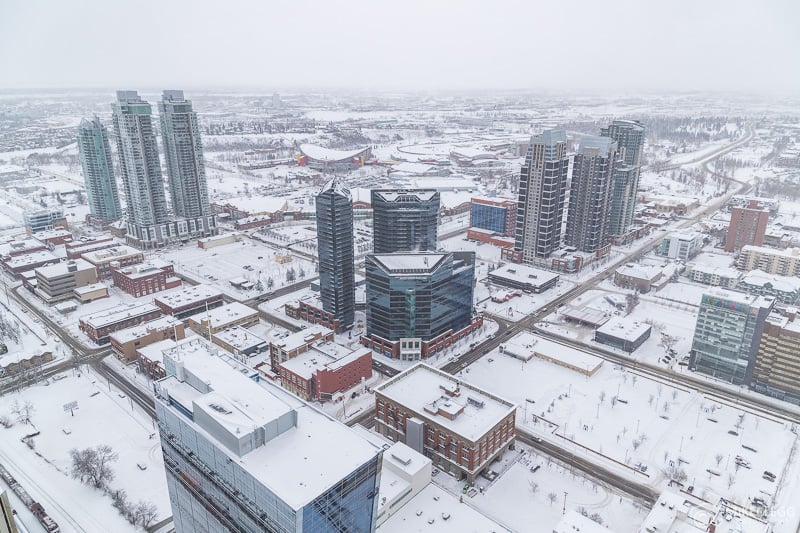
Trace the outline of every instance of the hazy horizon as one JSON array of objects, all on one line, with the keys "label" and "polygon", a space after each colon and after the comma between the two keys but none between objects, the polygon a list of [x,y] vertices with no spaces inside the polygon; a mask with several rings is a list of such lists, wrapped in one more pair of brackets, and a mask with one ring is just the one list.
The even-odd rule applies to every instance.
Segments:
[{"label": "hazy horizon", "polygon": [[260,4],[236,0],[224,4],[142,1],[128,4],[89,0],[79,5],[51,0],[11,1],[0,7],[0,48],[12,52],[0,55],[0,90],[49,90],[168,87],[207,90],[330,90],[380,92],[541,92],[602,93],[727,92],[772,95],[800,95],[800,65],[795,55],[800,48],[800,4],[786,0],[759,3],[710,1],[693,3],[683,0],[655,4],[623,0],[610,4],[582,1],[554,3],[451,1],[430,4],[416,0],[389,6],[360,0],[343,4],[301,0]]}]

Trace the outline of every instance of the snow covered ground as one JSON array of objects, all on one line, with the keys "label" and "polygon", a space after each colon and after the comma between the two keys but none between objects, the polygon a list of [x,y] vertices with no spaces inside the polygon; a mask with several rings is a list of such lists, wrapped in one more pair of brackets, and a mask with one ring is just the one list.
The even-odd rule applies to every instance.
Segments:
[{"label": "snow covered ground", "polygon": [[[112,508],[110,498],[101,491],[81,483],[70,475],[71,463],[69,451],[104,444],[110,445],[120,458],[111,465],[116,477],[109,485],[114,489],[124,489],[132,501],[146,500],[157,504],[160,519],[171,515],[160,446],[154,422],[121,392],[83,366],[79,373],[69,371],[22,391],[0,397],[0,414],[9,416],[14,420],[11,410],[14,403],[33,402],[32,425],[17,423],[10,429],[0,428],[0,461],[61,526],[63,531],[95,533],[138,531]],[[31,449],[20,439],[37,431],[41,433],[33,438],[35,448]],[[73,400],[79,404],[73,415],[62,407]]]}]

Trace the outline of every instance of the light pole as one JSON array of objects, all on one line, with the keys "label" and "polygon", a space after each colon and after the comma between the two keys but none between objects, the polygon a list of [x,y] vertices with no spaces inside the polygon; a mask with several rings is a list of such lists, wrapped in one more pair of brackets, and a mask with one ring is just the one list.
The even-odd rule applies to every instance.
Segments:
[{"label": "light pole", "polygon": [[566,512],[566,503],[568,492],[566,491],[564,491],[564,500],[562,510],[562,514],[563,516]]}]

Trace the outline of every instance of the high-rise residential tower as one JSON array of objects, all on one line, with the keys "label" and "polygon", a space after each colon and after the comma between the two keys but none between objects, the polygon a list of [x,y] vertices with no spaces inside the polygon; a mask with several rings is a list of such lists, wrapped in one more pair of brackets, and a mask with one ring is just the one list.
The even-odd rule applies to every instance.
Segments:
[{"label": "high-rise residential tower", "polygon": [[166,163],[169,187],[174,216],[190,219],[198,219],[206,232],[210,229],[204,222],[210,214],[210,210],[200,131],[197,116],[193,109],[191,100],[186,100],[182,90],[165,90],[158,105],[160,118],[163,149]]},{"label": "high-rise residential tower", "polygon": [[127,232],[129,240],[147,247],[158,245],[166,240],[167,235],[162,234],[160,225],[167,223],[169,218],[155,132],[152,121],[152,110],[149,103],[141,99],[136,91],[117,91],[117,101],[112,104],[114,129],[117,142],[117,149],[127,205]]},{"label": "high-rise residential tower", "polygon": [[731,217],[726,236],[725,243],[725,252],[735,252],[740,250],[746,245],[759,246],[763,245],[769,218],[770,211],[764,208],[755,200],[751,200],[747,207],[742,207],[736,206],[731,209]]},{"label": "high-rise residential tower", "polygon": [[122,217],[122,212],[113,165],[107,129],[100,121],[97,116],[90,120],[82,119],[78,131],[78,146],[91,218],[101,223],[113,221]]},{"label": "high-rise residential tower", "polygon": [[423,251],[435,251],[437,247],[438,218],[440,203],[440,194],[435,190],[378,190],[371,192],[371,204],[373,211],[374,253],[379,254],[398,252]]},{"label": "high-rise residential tower", "polygon": [[597,253],[607,252],[610,244],[609,235],[609,215],[611,207],[611,193],[617,154],[617,144],[609,137],[586,137],[581,140],[578,152],[574,158],[565,240],[566,244],[584,252]]},{"label": "high-rise residential tower", "polygon": [[645,136],[645,130],[644,125],[637,121],[627,120],[615,120],[606,128],[601,128],[601,135],[616,140],[619,160],[615,169],[611,196],[610,225],[609,229],[610,235],[619,236],[625,235],[632,223],[636,202],[637,192],[641,168]]},{"label": "high-rise residential tower", "polygon": [[546,130],[542,134],[532,137],[521,173],[519,187],[519,195],[514,252],[515,259],[527,264],[534,263],[536,259],[545,258],[561,246],[561,231],[569,169],[569,158],[567,154],[566,133],[562,130]]},{"label": "high-rise residential tower", "polygon": [[341,328],[351,327],[354,321],[355,299],[355,282],[353,216],[352,199],[349,191],[336,177],[325,184],[322,190],[316,197],[316,215],[321,299],[324,310],[333,314],[339,321]]}]

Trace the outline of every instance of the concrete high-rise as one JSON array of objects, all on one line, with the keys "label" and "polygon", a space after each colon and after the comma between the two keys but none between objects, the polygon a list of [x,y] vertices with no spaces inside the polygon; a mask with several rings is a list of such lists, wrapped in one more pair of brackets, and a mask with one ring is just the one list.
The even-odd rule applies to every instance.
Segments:
[{"label": "concrete high-rise", "polygon": [[155,132],[152,121],[152,110],[149,103],[141,99],[136,91],[117,91],[117,101],[112,104],[114,127],[121,173],[127,204],[127,236],[130,241],[148,247],[160,244],[167,240],[167,235],[161,233],[161,225],[167,223],[169,218]]},{"label": "concrete high-rise", "polygon": [[689,367],[694,370],[734,384],[749,384],[752,377],[755,360],[766,319],[772,310],[775,302],[774,298],[752,296],[723,289],[715,289],[702,296],[691,349]]},{"label": "concrete high-rise", "polygon": [[377,254],[417,251],[435,251],[437,247],[438,218],[440,203],[440,194],[435,190],[404,190],[378,189],[371,192],[371,204],[373,211],[373,229],[374,239],[373,252]]},{"label": "concrete high-rise", "polygon": [[163,150],[166,163],[169,187],[174,216],[190,219],[197,219],[202,226],[203,233],[210,233],[214,224],[208,224],[210,210],[201,137],[197,116],[193,109],[191,100],[186,100],[182,90],[165,90],[158,105],[160,118]]},{"label": "concrete high-rise", "polygon": [[612,138],[617,144],[619,160],[615,168],[611,197],[609,231],[612,236],[624,236],[632,224],[640,175],[645,136],[645,126],[638,121],[626,120],[615,120],[606,128],[601,128],[601,136]]},{"label": "concrete high-rise", "polygon": [[800,323],[797,319],[797,309],[791,308],[783,315],[774,312],[767,317],[756,358],[751,386],[754,390],[785,401],[800,405]]},{"label": "concrete high-rise", "polygon": [[122,212],[112,158],[107,129],[100,121],[97,116],[90,120],[82,119],[78,131],[78,148],[85,184],[91,219],[101,223],[105,223],[122,218]]},{"label": "concrete high-rise", "polygon": [[614,177],[614,171],[617,160],[617,143],[607,137],[586,137],[581,140],[578,153],[575,155],[570,190],[569,209],[564,243],[581,251],[603,255],[608,252],[610,244],[609,219],[611,204],[611,194]]},{"label": "concrete high-rise", "polygon": [[731,210],[731,217],[726,236],[725,243],[725,251],[730,252],[740,251],[744,246],[750,245],[753,246],[763,246],[767,226],[770,213],[768,209],[762,208],[757,201],[751,200],[747,207],[733,207]]},{"label": "concrete high-rise", "polygon": [[562,130],[548,130],[539,135],[532,137],[520,177],[515,242],[513,258],[527,264],[534,263],[536,259],[545,258],[561,246],[561,232],[569,168],[569,159],[567,152],[566,133]]},{"label": "concrete high-rise", "polygon": [[349,191],[336,177],[325,184],[322,190],[316,197],[316,215],[321,299],[324,311],[334,314],[343,329],[350,327],[354,323],[355,300],[355,281],[353,218],[352,198]]}]

